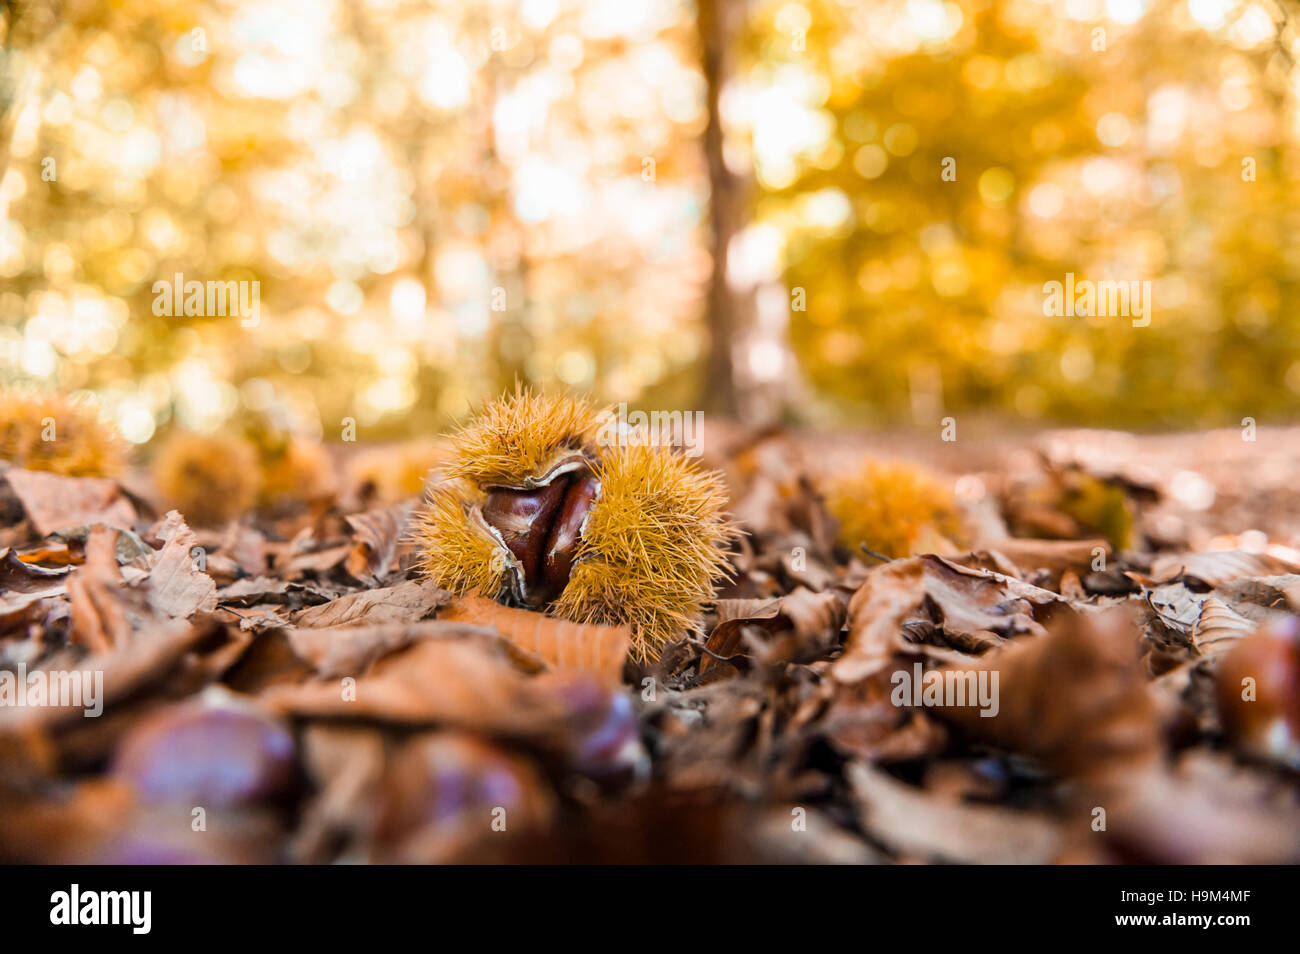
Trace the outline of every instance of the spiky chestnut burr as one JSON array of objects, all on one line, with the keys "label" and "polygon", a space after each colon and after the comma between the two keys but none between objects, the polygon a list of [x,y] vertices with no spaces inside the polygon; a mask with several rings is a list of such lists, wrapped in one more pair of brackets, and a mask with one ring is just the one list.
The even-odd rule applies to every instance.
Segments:
[{"label": "spiky chestnut burr", "polygon": [[440,442],[427,440],[411,440],[396,445],[368,450],[356,455],[349,463],[346,469],[347,484],[364,500],[373,500],[385,504],[393,504],[422,495],[426,482],[445,461],[448,449]]},{"label": "spiky chestnut burr", "polygon": [[291,510],[331,494],[334,486],[333,470],[328,455],[320,445],[299,437],[276,438],[263,435],[254,435],[261,466],[261,480],[258,501],[260,507],[270,511]]},{"label": "spiky chestnut burr", "polygon": [[827,506],[839,525],[839,541],[855,553],[860,544],[891,558],[908,557],[916,550],[931,548],[944,541],[959,543],[963,534],[960,512],[952,491],[947,483],[921,466],[905,461],[867,459],[860,468],[832,479],[827,488]]},{"label": "spiky chestnut burr", "polygon": [[445,470],[447,481],[432,489],[416,529],[425,574],[437,585],[460,595],[473,590],[504,603],[542,610],[576,622],[629,623],[633,631],[633,656],[645,661],[698,622],[704,604],[714,597],[716,581],[728,573],[727,546],[737,533],[724,514],[725,491],[719,474],[702,470],[670,448],[646,443],[603,447],[599,439],[608,414],[583,399],[520,390],[488,405],[449,439],[450,458]]},{"label": "spiky chestnut burr", "polygon": [[116,476],[125,468],[127,454],[126,446],[116,429],[93,404],[63,395],[12,388],[0,392],[0,457],[19,467],[70,476]]},{"label": "spiky chestnut burr", "polygon": [[258,495],[260,476],[256,451],[250,442],[238,435],[226,434],[204,435],[176,430],[163,444],[153,462],[152,471],[155,484],[168,506],[179,510],[187,520],[198,526],[218,526],[241,515],[252,506]]}]

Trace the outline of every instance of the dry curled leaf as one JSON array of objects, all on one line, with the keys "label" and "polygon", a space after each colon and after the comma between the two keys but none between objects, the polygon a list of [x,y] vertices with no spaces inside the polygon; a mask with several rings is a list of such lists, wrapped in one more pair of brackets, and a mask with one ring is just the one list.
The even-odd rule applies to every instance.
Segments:
[{"label": "dry curled leaf", "polygon": [[516,646],[559,670],[581,670],[595,673],[606,685],[621,682],[622,669],[628,654],[631,637],[630,627],[575,623],[531,611],[506,607],[476,595],[470,595],[456,600],[438,612],[438,620],[459,621],[494,629]]},{"label": "dry curled leaf", "polygon": [[1014,642],[971,665],[940,670],[960,675],[987,672],[998,676],[993,688],[997,699],[997,713],[988,717],[977,705],[935,707],[932,714],[979,739],[1038,759],[1053,770],[1067,776],[1099,782],[1111,781],[1144,768],[1158,758],[1161,748],[1156,711],[1139,664],[1140,631],[1130,611],[1118,609],[1102,614],[1063,613],[1049,633],[1041,638]]},{"label": "dry curled leaf", "polygon": [[185,618],[196,612],[210,612],[216,608],[216,582],[196,567],[197,539],[177,510],[169,511],[156,535],[165,542],[156,559],[149,577],[148,594],[149,605],[157,613],[174,618]]},{"label": "dry curled leaf", "polygon": [[0,550],[0,591],[8,595],[20,594],[25,595],[51,595],[64,591],[65,580],[71,571],[69,567],[64,566],[57,569],[49,569],[24,560],[11,549],[6,547]]},{"label": "dry curled leaf", "polygon": [[46,536],[64,528],[99,523],[128,527],[137,519],[135,509],[122,492],[117,482],[107,478],[71,477],[10,467],[4,475],[39,536]]},{"label": "dry curled leaf", "polygon": [[116,554],[117,531],[99,527],[87,540],[85,561],[70,577],[67,584],[73,638],[94,653],[104,653],[130,644],[136,630],[153,622],[154,615],[142,590],[125,587]]},{"label": "dry curled leaf", "polygon": [[394,586],[370,590],[362,590],[317,606],[312,606],[293,615],[292,621],[298,627],[319,627],[416,621],[427,617],[450,599],[450,595],[431,584],[421,581],[407,581]]},{"label": "dry curled leaf", "polygon": [[1209,587],[1216,587],[1245,577],[1261,577],[1300,573],[1300,566],[1270,554],[1238,550],[1177,554],[1159,558],[1153,563],[1151,575],[1157,580],[1167,582],[1177,579],[1198,581]]},{"label": "dry curled leaf", "polygon": [[295,610],[325,604],[336,598],[333,592],[318,586],[279,580],[263,576],[243,579],[219,589],[217,595],[219,605],[245,607],[270,604],[287,606]]},{"label": "dry curled leaf", "polygon": [[1252,606],[1266,611],[1300,611],[1300,574],[1283,574],[1285,575],[1238,579],[1217,587],[1213,594],[1226,602],[1238,613],[1252,619],[1259,618],[1263,614],[1252,612]]},{"label": "dry curled leaf", "polygon": [[389,508],[377,509],[347,516],[345,520],[353,532],[353,547],[346,560],[347,571],[357,578],[373,580],[384,576],[393,568],[403,541],[402,537],[412,508],[407,504]]},{"label": "dry curled leaf", "polygon": [[1201,605],[1201,611],[1193,627],[1192,640],[1197,650],[1203,655],[1215,655],[1230,647],[1234,642],[1256,630],[1256,624],[1237,613],[1222,601],[1214,597],[1209,597]]},{"label": "dry curled leaf", "polygon": [[[894,705],[889,669],[883,671],[851,684],[834,683],[834,699],[818,722],[816,729],[835,750],[846,756],[881,764],[900,761],[910,761],[941,753],[949,740],[945,727],[920,710]],[[910,664],[898,663],[899,668],[907,668]]]},{"label": "dry curled leaf", "polygon": [[44,595],[38,593],[11,597],[0,597],[0,636],[7,635],[44,619],[48,611]]},{"label": "dry curled leaf", "polygon": [[785,597],[769,600],[722,600],[717,605],[718,623],[710,635],[700,669],[702,675],[710,672],[728,658],[742,652],[746,627],[753,627],[777,639],[754,649],[762,663],[769,664],[818,658],[838,643],[847,612],[844,598],[836,591],[815,592],[800,586]]},{"label": "dry curled leaf", "polygon": [[[312,665],[320,676],[342,676],[359,674],[374,661],[419,639],[440,638],[498,638],[494,631],[461,623],[438,620],[412,623],[387,623],[372,625],[289,629],[287,635],[290,645],[299,657]],[[540,668],[540,661],[524,659],[524,665],[530,669]]]},{"label": "dry curled leaf", "polygon": [[1041,635],[1045,631],[1035,614],[1062,602],[1058,595],[1025,582],[985,570],[965,567],[934,554],[893,561],[873,569],[853,597],[849,609],[849,634],[844,655],[833,665],[836,678],[844,682],[858,681],[885,667],[895,653],[909,649],[906,631],[909,627],[937,638],[941,643],[964,652],[982,652],[1018,635]]},{"label": "dry curled leaf", "polygon": [[965,864],[1045,864],[1055,859],[1063,840],[1056,822],[1039,814],[952,801],[936,797],[901,783],[882,771],[859,762],[848,766],[846,773],[865,829],[879,842],[905,857]]},{"label": "dry curled leaf", "polygon": [[[1081,578],[1092,571],[1099,558],[1106,562],[1112,558],[1111,546],[1103,539],[1077,540],[1050,540],[1005,538],[981,544],[977,549],[994,552],[1008,560],[1020,571],[1018,576],[1027,577],[1034,571],[1045,571],[1047,575],[1047,586],[1057,587],[1066,573],[1071,571]],[[954,557],[954,562],[965,562]]]},{"label": "dry curled leaf", "polygon": [[346,683],[339,678],[322,677],[294,685],[271,685],[259,697],[274,711],[302,716],[373,720],[406,725],[445,724],[521,737],[534,737],[553,731],[565,713],[562,706],[519,671],[506,649],[475,639],[422,639],[375,662],[366,673]]}]

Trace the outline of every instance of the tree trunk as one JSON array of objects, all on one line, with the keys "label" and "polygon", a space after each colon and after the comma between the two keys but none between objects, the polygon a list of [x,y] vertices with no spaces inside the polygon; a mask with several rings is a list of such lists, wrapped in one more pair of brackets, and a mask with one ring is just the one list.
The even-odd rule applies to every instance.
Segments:
[{"label": "tree trunk", "polygon": [[741,329],[741,310],[726,281],[729,243],[739,229],[743,212],[744,190],[739,179],[728,170],[723,159],[723,135],[719,103],[721,90],[728,74],[732,44],[738,20],[744,5],[740,0],[697,0],[697,23],[703,75],[706,81],[708,119],[703,142],[710,184],[710,218],[712,265],[707,302],[709,345],[702,391],[705,410],[734,417],[741,411],[734,364],[733,346]]}]

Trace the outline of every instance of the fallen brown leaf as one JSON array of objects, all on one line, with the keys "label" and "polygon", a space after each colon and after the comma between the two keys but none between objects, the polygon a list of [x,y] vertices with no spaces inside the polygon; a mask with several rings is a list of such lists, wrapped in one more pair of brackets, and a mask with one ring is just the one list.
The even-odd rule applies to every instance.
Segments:
[{"label": "fallen brown leaf", "polygon": [[[1058,587],[1065,572],[1073,571],[1080,578],[1091,572],[1099,554],[1108,562],[1112,557],[1111,546],[1103,539],[1079,540],[1052,540],[1005,538],[980,544],[978,550],[994,551],[1007,559],[1020,570],[1020,577],[1026,577],[1035,570],[1046,571],[1048,578],[1047,586]],[[953,562],[963,562],[960,558],[954,557]]]},{"label": "fallen brown leaf", "polygon": [[68,567],[49,569],[24,561],[11,548],[2,548],[0,552],[0,591],[10,595],[17,594],[28,595],[32,594],[51,595],[64,591],[66,579],[71,571]]},{"label": "fallen brown leaf", "polygon": [[196,538],[177,510],[169,511],[156,535],[166,544],[158,554],[148,580],[148,598],[150,607],[157,613],[174,618],[185,618],[199,611],[210,612],[216,608],[216,583],[211,577],[197,569],[193,552],[197,547]]},{"label": "fallen brown leaf", "polygon": [[1046,864],[1053,860],[1063,844],[1058,824],[1040,814],[943,800],[901,783],[882,771],[859,762],[849,765],[846,771],[864,828],[879,842],[905,857],[963,864]]},{"label": "fallen brown leaf", "polygon": [[338,597],[334,592],[304,583],[288,582],[264,576],[243,579],[217,590],[217,601],[219,605],[245,607],[269,604],[284,605],[296,610],[325,604]]},{"label": "fallen brown leaf", "polygon": [[427,617],[450,599],[450,595],[429,583],[418,581],[407,581],[394,586],[371,590],[362,590],[321,605],[307,608],[293,615],[292,622],[299,627],[316,627],[393,622],[411,622]]},{"label": "fallen brown leaf", "polygon": [[71,576],[67,583],[73,638],[95,653],[105,653],[131,644],[134,631],[153,622],[153,614],[143,591],[125,586],[116,554],[116,531],[100,527],[87,540],[85,561]]},{"label": "fallen brown leaf", "polygon": [[[298,656],[312,665],[320,676],[357,675],[374,661],[419,639],[438,638],[479,638],[500,639],[494,630],[473,626],[463,623],[438,620],[412,623],[385,623],[373,625],[306,628],[295,628],[287,631],[289,643]],[[531,670],[540,669],[541,663],[534,658]]]},{"label": "fallen brown leaf", "polygon": [[781,644],[755,648],[763,664],[813,659],[824,654],[837,644],[846,618],[847,608],[844,598],[834,590],[817,593],[799,586],[785,597],[769,600],[721,600],[715,609],[719,620],[705,645],[708,651],[701,662],[700,671],[703,676],[722,664],[724,660],[743,651],[745,627],[752,626],[772,636],[782,636]]},{"label": "fallen brown leaf", "polygon": [[1234,642],[1255,631],[1256,624],[1237,613],[1222,601],[1214,597],[1209,597],[1201,604],[1201,611],[1192,630],[1193,644],[1202,655],[1215,655],[1230,647]]},{"label": "fallen brown leaf", "polygon": [[97,523],[129,527],[137,519],[135,509],[122,492],[117,482],[106,478],[71,477],[10,467],[3,475],[16,495],[38,535],[45,536],[64,528]]},{"label": "fallen brown leaf", "polygon": [[1244,577],[1261,577],[1300,573],[1300,567],[1286,560],[1265,553],[1232,550],[1169,555],[1159,558],[1152,565],[1152,577],[1161,582],[1168,582],[1180,578],[1198,581],[1210,587],[1216,587]]},{"label": "fallen brown leaf", "polygon": [[997,573],[965,567],[937,555],[926,555],[892,562],[873,569],[853,597],[849,609],[849,635],[843,656],[833,665],[834,677],[844,682],[854,682],[884,668],[896,653],[913,648],[905,632],[910,626],[929,633],[954,649],[975,654],[1002,644],[1007,639],[1022,635],[1043,635],[1044,628],[1035,615],[1043,609],[1065,604],[1057,594]]},{"label": "fallen brown leaf", "polygon": [[562,706],[530,681],[516,666],[505,649],[470,639],[423,639],[381,658],[353,682],[337,678],[313,679],[298,685],[272,685],[259,696],[274,711],[305,716],[369,719],[405,725],[445,724],[521,737],[534,737],[552,732],[565,713]]},{"label": "fallen brown leaf", "polygon": [[631,635],[630,627],[574,623],[527,610],[505,607],[481,597],[472,595],[458,599],[438,612],[439,620],[458,621],[495,629],[516,646],[559,670],[581,670],[596,673],[607,685],[621,682],[623,666],[629,650]]},{"label": "fallen brown leaf", "polygon": [[984,741],[1040,759],[1048,767],[1069,777],[1107,783],[1147,767],[1160,756],[1161,744],[1155,708],[1139,664],[1140,631],[1131,612],[1119,608],[1102,614],[1065,613],[1044,637],[1014,642],[971,665],[944,669],[955,673],[997,673],[997,713],[986,717],[976,705],[935,707],[932,714]]},{"label": "fallen brown leaf", "polygon": [[374,580],[384,576],[393,568],[411,510],[410,504],[401,506],[373,510],[345,517],[347,524],[353,531],[353,547],[346,560],[347,571],[359,580]]}]

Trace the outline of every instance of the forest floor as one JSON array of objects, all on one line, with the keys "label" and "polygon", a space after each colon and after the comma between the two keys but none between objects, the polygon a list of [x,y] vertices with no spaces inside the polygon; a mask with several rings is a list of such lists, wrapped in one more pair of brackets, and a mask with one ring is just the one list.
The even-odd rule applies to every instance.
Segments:
[{"label": "forest floor", "polygon": [[[943,440],[906,434],[808,434],[720,428],[705,447],[704,462],[725,472],[743,537],[733,556],[735,572],[700,627],[645,664],[631,659],[624,628],[579,625],[444,592],[419,578],[407,530],[418,499],[380,504],[352,485],[287,513],[251,513],[222,527],[197,528],[156,500],[147,480],[64,477],[12,468],[0,471],[0,861],[239,862],[802,862],[1300,862],[1300,428],[1162,435],[1075,430]],[[840,541],[820,487],[827,476],[860,467],[863,454],[913,459],[952,479],[967,532],[900,560]]]}]

